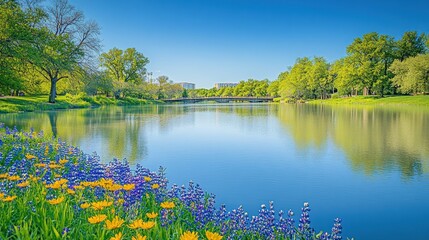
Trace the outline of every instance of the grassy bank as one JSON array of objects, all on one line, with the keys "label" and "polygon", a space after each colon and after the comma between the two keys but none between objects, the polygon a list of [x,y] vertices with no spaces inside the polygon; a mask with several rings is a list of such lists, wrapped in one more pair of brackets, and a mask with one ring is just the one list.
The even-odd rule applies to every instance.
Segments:
[{"label": "grassy bank", "polygon": [[85,108],[104,105],[116,105],[120,106],[127,105],[135,105],[146,104],[161,103],[161,101],[148,100],[132,98],[117,99],[109,98],[102,96],[94,96],[68,95],[58,96],[55,104],[47,103],[48,97],[47,95],[34,96],[14,97],[0,97],[0,113],[27,112],[34,111],[38,111],[60,109]]},{"label": "grassy bank", "polygon": [[306,103],[315,104],[341,105],[408,105],[429,106],[429,95],[419,95],[417,96],[391,96],[382,98],[377,96],[357,96],[353,97],[341,98],[318,100],[310,100]]}]

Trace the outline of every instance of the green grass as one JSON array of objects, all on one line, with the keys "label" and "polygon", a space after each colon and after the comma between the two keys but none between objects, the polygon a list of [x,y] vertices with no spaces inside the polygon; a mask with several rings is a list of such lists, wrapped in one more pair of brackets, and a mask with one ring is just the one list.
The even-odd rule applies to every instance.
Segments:
[{"label": "green grass", "polygon": [[85,108],[96,106],[107,105],[117,105],[121,106],[126,105],[135,105],[146,104],[161,103],[161,101],[148,100],[142,99],[130,98],[118,99],[109,98],[102,96],[93,96],[71,95],[68,94],[63,96],[57,96],[55,104],[48,103],[48,96],[46,95],[31,96],[17,97],[0,97],[0,113],[26,112],[62,109]]},{"label": "green grass", "polygon": [[306,103],[315,104],[341,105],[410,105],[429,106],[429,95],[418,95],[416,96],[390,96],[382,98],[378,96],[357,96],[353,97],[341,98],[318,100],[310,100]]}]

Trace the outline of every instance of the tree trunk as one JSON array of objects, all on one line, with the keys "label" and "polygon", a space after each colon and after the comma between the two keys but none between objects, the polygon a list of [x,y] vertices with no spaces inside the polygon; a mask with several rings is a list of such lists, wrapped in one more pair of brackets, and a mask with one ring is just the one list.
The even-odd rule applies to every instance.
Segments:
[{"label": "tree trunk", "polygon": [[49,99],[49,103],[55,103],[56,95],[56,85],[58,80],[56,79],[58,78],[54,78],[52,79],[51,80],[51,85]]}]

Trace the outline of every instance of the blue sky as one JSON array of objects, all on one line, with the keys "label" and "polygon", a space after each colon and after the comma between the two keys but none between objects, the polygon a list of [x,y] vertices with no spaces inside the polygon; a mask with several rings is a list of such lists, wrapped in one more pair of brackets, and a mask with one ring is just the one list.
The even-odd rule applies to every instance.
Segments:
[{"label": "blue sky", "polygon": [[109,0],[70,0],[71,4],[84,11],[87,19],[95,20],[100,26],[104,52],[114,47],[122,49],[133,47],[149,58],[150,62],[146,68],[156,76],[166,75],[175,82],[187,81],[195,83],[197,88],[212,88],[216,82],[236,82],[250,78],[275,80],[280,72],[284,71],[295,62],[296,58],[303,57],[324,56],[329,62],[344,56],[347,47],[355,38],[374,31],[400,38],[405,31],[412,30],[429,33],[429,1],[410,0],[406,1],[321,1],[243,0]]}]

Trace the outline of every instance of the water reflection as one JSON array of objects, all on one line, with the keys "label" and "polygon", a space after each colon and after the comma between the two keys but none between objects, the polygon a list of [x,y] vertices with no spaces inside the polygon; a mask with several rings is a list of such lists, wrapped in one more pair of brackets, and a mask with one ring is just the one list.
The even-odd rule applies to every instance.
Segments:
[{"label": "water reflection", "polygon": [[337,146],[343,150],[354,169],[363,171],[368,174],[398,168],[405,177],[409,177],[429,172],[429,129],[429,109],[420,107],[365,107],[347,106],[337,107],[313,105],[280,105],[278,115],[281,123],[294,138],[297,145],[303,149],[313,147],[322,148],[330,137]]},{"label": "water reflection", "polygon": [[[323,150],[330,139],[342,150],[350,162],[352,169],[370,174],[380,171],[390,171],[398,168],[405,178],[429,172],[429,108],[419,107],[338,107],[304,104],[300,105],[250,104],[196,104],[194,105],[177,105],[121,107],[106,107],[102,108],[11,114],[0,115],[0,122],[4,122],[9,126],[27,129],[31,127],[59,137],[72,144],[81,146],[85,149],[102,149],[101,156],[106,162],[112,157],[127,158],[131,164],[144,160],[148,152],[147,131],[157,131],[166,134],[177,128],[189,126],[191,131],[195,123],[197,115],[208,114],[214,123],[213,127],[223,128],[225,124],[235,122],[231,126],[238,126],[249,132],[266,132],[273,128],[270,118],[278,119],[286,133],[292,137],[297,148],[304,152],[314,148]],[[186,140],[186,133],[182,138]]]}]

